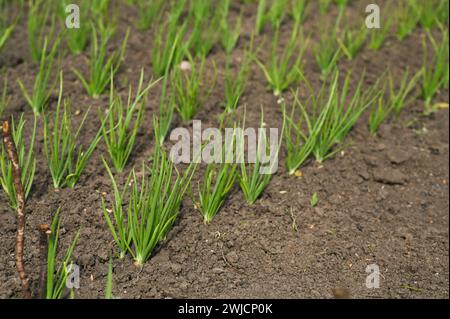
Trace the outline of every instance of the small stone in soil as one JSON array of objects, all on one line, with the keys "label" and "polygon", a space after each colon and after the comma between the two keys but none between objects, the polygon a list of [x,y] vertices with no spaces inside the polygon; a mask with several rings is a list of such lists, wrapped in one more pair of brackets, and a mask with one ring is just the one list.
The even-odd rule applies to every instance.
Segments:
[{"label": "small stone in soil", "polygon": [[370,174],[365,170],[361,171],[358,173],[361,178],[362,176],[362,179],[367,180],[370,178]]},{"label": "small stone in soil", "polygon": [[237,252],[230,252],[225,256],[227,260],[227,261],[233,264],[238,262],[239,257],[238,256],[236,253]]},{"label": "small stone in soil", "polygon": [[407,161],[411,158],[411,154],[410,153],[400,149],[399,149],[394,148],[387,151],[387,156],[390,162],[396,164],[401,164]]},{"label": "small stone in soil", "polygon": [[367,155],[363,157],[366,164],[371,166],[373,167],[377,167],[382,165],[382,163],[379,158],[376,157],[371,155]]},{"label": "small stone in soil", "polygon": [[407,180],[407,176],[403,174],[403,173],[396,169],[388,168],[384,167],[386,168],[381,168],[374,170],[373,174],[375,182],[379,182],[384,184],[393,185],[404,185]]},{"label": "small stone in soil", "polygon": [[176,263],[172,263],[171,266],[171,271],[172,269],[173,273],[178,274],[182,271],[182,266],[180,264]]},{"label": "small stone in soil", "polygon": [[219,274],[224,272],[224,269],[216,267],[217,268],[214,268],[212,269],[213,273]]}]

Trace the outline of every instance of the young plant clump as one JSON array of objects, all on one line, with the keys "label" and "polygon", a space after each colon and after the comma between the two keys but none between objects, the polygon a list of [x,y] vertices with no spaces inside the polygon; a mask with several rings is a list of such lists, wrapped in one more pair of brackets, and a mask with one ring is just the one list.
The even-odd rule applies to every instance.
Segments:
[{"label": "young plant clump", "polygon": [[413,8],[409,2],[405,1],[399,1],[397,5],[396,17],[397,25],[396,35],[399,40],[403,40],[413,32],[416,27],[418,23],[419,18],[416,11]]},{"label": "young plant clump", "polygon": [[[178,67],[172,71],[171,75],[172,79],[172,83],[175,93],[176,105],[175,107],[182,120],[185,122],[191,120],[195,115],[201,106],[203,102],[207,100],[214,87],[212,84],[209,92],[204,94],[200,91],[202,84],[205,80],[204,76],[205,58],[202,58],[199,64],[195,64],[191,56],[189,54],[189,68],[185,69]],[[204,98],[200,98],[202,94]]]},{"label": "young plant clump", "polygon": [[421,70],[411,77],[409,75],[409,70],[406,70],[401,80],[398,88],[396,90],[394,80],[391,73],[389,73],[389,103],[392,109],[397,117],[403,109],[409,104],[411,103],[416,96],[410,96],[417,84],[421,76]]},{"label": "young plant clump", "polygon": [[0,117],[2,117],[4,111],[9,103],[9,102],[11,98],[8,94],[7,96],[8,84],[7,77],[5,76],[4,80],[4,84],[2,92],[0,96]]},{"label": "young plant clump", "polygon": [[337,25],[335,26],[328,26],[327,28],[321,27],[319,43],[313,48],[315,60],[323,76],[330,74],[336,66],[338,61],[342,54],[339,45],[335,40],[337,37]]},{"label": "young plant clump", "polygon": [[[302,104],[298,96],[298,92],[295,92],[294,97],[294,101],[289,114],[287,112],[286,107],[283,103],[282,109],[283,113],[284,138],[286,142],[286,164],[290,174],[294,174],[297,169],[305,162],[313,151],[325,120],[325,112],[323,112],[316,118],[311,118],[307,111],[306,105]],[[318,103],[313,94],[311,96],[307,101],[307,105],[312,105],[315,109]],[[323,86],[319,95],[323,94]],[[298,107],[299,111],[296,111]]]},{"label": "young plant clump", "polygon": [[73,69],[73,71],[78,77],[87,91],[88,95],[97,98],[104,92],[109,82],[110,74],[116,74],[120,66],[125,53],[129,32],[129,28],[127,31],[121,46],[120,50],[112,52],[111,56],[107,57],[107,48],[108,42],[112,34],[112,29],[100,28],[100,45],[98,38],[97,31],[94,25],[92,25],[92,34],[89,78],[85,78],[78,70]]},{"label": "young plant clump", "polygon": [[130,85],[126,104],[122,99],[114,90],[113,81],[113,75],[111,72],[110,107],[106,116],[100,115],[102,122],[102,135],[104,140],[113,165],[117,172],[122,172],[132,152],[136,137],[143,120],[144,104],[146,100],[146,96],[150,88],[154,86],[157,82],[150,81],[145,88],[143,87],[144,73],[142,69],[137,90],[133,101],[132,98],[132,89]]},{"label": "young plant clump", "polygon": [[433,99],[441,88],[448,88],[449,78],[449,37],[448,30],[442,30],[442,38],[439,44],[436,40],[429,32],[428,34],[428,38],[432,48],[434,56],[432,57],[433,61],[431,64],[429,60],[429,50],[425,40],[424,40],[423,45],[425,54],[424,55],[424,61],[422,71],[422,96],[425,102],[425,114],[429,114],[435,112],[439,106],[433,103]]},{"label": "young plant clump", "polygon": [[156,19],[161,12],[164,12],[166,1],[164,0],[158,0],[149,2],[148,0],[136,0],[136,4],[138,8],[139,14],[139,19],[137,25],[140,30],[145,30],[150,28],[156,21]]},{"label": "young plant clump", "polygon": [[174,111],[176,108],[176,100],[175,95],[172,91],[168,93],[168,82],[170,79],[170,68],[174,59],[176,59],[177,55],[179,37],[177,36],[172,46],[168,56],[167,63],[165,66],[165,69],[159,105],[159,112],[158,116],[153,115],[153,119],[155,139],[160,147],[164,143],[165,139],[169,132],[173,117]]},{"label": "young plant clump", "polygon": [[[14,143],[17,147],[18,162],[21,169],[21,180],[24,190],[25,201],[28,198],[33,182],[36,169],[36,158],[34,150],[34,146],[37,120],[34,117],[34,122],[30,145],[26,148],[24,141],[24,129],[26,122],[22,115],[16,125],[13,117],[11,121],[11,135]],[[0,183],[8,198],[11,209],[17,209],[18,205],[18,200],[14,183],[12,163],[8,160],[7,151],[2,143],[1,151],[0,164],[1,172]]]},{"label": "young plant clump", "polygon": [[46,54],[47,46],[47,40],[45,40],[41,55],[40,60],[39,70],[34,83],[32,91],[29,95],[23,83],[19,79],[18,82],[19,86],[24,97],[36,116],[40,116],[44,111],[47,105],[53,89],[56,84],[56,78],[53,84],[49,85],[50,78],[57,49],[59,46],[60,40],[56,40],[47,56]]},{"label": "young plant clump", "polygon": [[[254,204],[268,185],[273,175],[272,174],[274,167],[270,167],[267,172],[262,172],[263,165],[262,158],[265,157],[267,152],[272,146],[268,144],[267,136],[264,130],[261,130],[258,137],[257,147],[255,151],[255,163],[249,165],[248,161],[241,161],[240,167],[240,171],[238,175],[239,184],[247,203]],[[237,146],[243,153],[245,144],[244,137],[244,129],[236,136]],[[261,117],[260,128],[262,128],[264,121],[263,111],[261,107]],[[278,156],[279,148],[277,148],[275,156]],[[283,137],[283,129],[280,136]],[[281,139],[278,144],[281,145]],[[275,165],[276,161],[273,162]]]},{"label": "young plant clump", "polygon": [[225,65],[224,82],[225,104],[225,110],[227,113],[231,113],[235,111],[239,104],[241,98],[245,91],[248,81],[250,75],[250,71],[252,56],[252,43],[249,47],[244,53],[243,58],[238,68],[237,73],[233,74],[232,71],[231,61],[231,57],[228,57]]},{"label": "young plant clump", "polygon": [[[198,190],[199,192],[198,199],[195,204],[202,214],[204,223],[209,225],[226,200],[237,177],[237,164],[232,163],[232,152],[227,152],[223,149],[220,155],[222,160],[221,163],[212,163],[208,164],[201,185]],[[234,146],[236,137],[234,134],[232,143]]]},{"label": "young plant clump", "polygon": [[223,22],[223,10],[213,10],[213,8],[210,1],[192,1],[189,14],[190,25],[192,25],[192,29],[188,40],[185,45],[185,49],[191,53],[194,57],[206,57],[211,51],[215,44],[219,41],[220,37],[219,32],[220,32],[221,22]]},{"label": "young plant clump", "polygon": [[[68,100],[62,101],[63,81],[62,71],[60,74],[60,88],[56,111],[52,124],[50,124],[50,117],[47,113],[44,119],[44,153],[47,159],[48,165],[53,182],[54,187],[57,189],[66,186],[73,188],[76,184],[89,159],[94,151],[101,137],[101,128],[86,150],[78,146],[79,134],[89,112],[87,111],[80,124],[76,132],[73,131],[72,126],[70,107]],[[63,102],[63,110],[60,109]]]},{"label": "young plant clump", "polygon": [[385,103],[382,97],[379,97],[378,100],[370,110],[369,119],[369,130],[372,135],[376,135],[380,126],[386,119],[392,111],[392,108],[385,104]]},{"label": "young plant clump", "polygon": [[426,30],[430,30],[439,24],[444,24],[449,21],[445,19],[442,20],[440,19],[442,15],[441,12],[447,12],[447,19],[448,17],[448,7],[449,3],[448,0],[432,0],[424,1],[416,0],[412,0],[408,2],[416,16],[421,27],[422,27]]},{"label": "young plant clump", "polygon": [[267,0],[259,0],[258,3],[256,19],[255,31],[258,36],[262,31],[267,20],[266,13]]},{"label": "young plant clump", "polygon": [[416,85],[421,75],[420,71],[413,76],[409,78],[409,70],[406,70],[400,82],[400,85],[396,88],[392,74],[389,70],[387,74],[383,74],[378,81],[379,82],[387,79],[387,84],[390,88],[385,95],[385,87],[379,90],[380,92],[379,96],[377,100],[370,109],[369,118],[369,130],[372,135],[376,135],[380,126],[392,113],[396,116],[399,116],[400,112],[417,96],[410,97],[410,96]]},{"label": "young plant clump", "polygon": [[256,60],[263,72],[268,82],[270,87],[273,91],[275,96],[278,96],[292,84],[296,82],[299,78],[298,74],[302,67],[302,62],[304,51],[307,46],[308,40],[304,40],[302,32],[297,29],[293,31],[287,45],[280,54],[278,49],[280,46],[280,31],[278,28],[273,38],[269,61],[264,65],[260,60]]},{"label": "young plant clump", "polygon": [[291,15],[294,21],[295,26],[298,26],[306,19],[307,15],[309,0],[295,0],[297,1],[292,1],[291,6]]},{"label": "young plant clump", "polygon": [[80,235],[79,230],[76,234],[65,254],[64,257],[59,266],[57,264],[57,251],[59,238],[60,226],[61,222],[59,216],[60,209],[58,209],[53,218],[51,226],[47,231],[48,241],[47,266],[46,276],[45,295],[45,299],[59,299],[66,298],[69,296],[73,298],[73,289],[68,294],[66,291],[66,282],[73,268],[73,263],[71,260],[73,252]]},{"label": "young plant clump", "polygon": [[165,76],[172,67],[173,65],[177,65],[181,60],[185,51],[185,47],[181,43],[186,31],[187,25],[186,23],[179,25],[179,21],[184,9],[184,1],[177,2],[178,7],[172,9],[172,11],[166,23],[161,23],[155,35],[155,42],[152,49],[151,56],[152,72],[158,76]]},{"label": "young plant clump", "polygon": [[354,30],[347,27],[343,30],[342,35],[337,40],[339,44],[342,51],[348,60],[353,60],[356,56],[362,49],[365,43],[367,35],[367,28],[365,25],[359,29]]},{"label": "young plant clump", "polygon": [[[42,54],[46,54],[44,48],[52,38],[54,33],[54,29],[55,15],[52,9],[52,2],[45,0],[30,0],[29,3],[28,19],[27,24],[29,48],[33,61],[38,62],[42,60]],[[47,31],[47,23],[50,17],[50,27]]]},{"label": "young plant clump", "polygon": [[89,38],[90,24],[88,23],[89,19],[89,13],[91,9],[89,6],[82,4],[84,5],[79,6],[80,12],[78,24],[76,28],[66,28],[65,26],[67,15],[66,8],[71,9],[70,5],[72,4],[70,0],[59,0],[59,7],[58,13],[60,21],[61,28],[64,28],[63,36],[69,50],[72,54],[77,55],[82,53],[88,44]]},{"label": "young plant clump", "polygon": [[[335,71],[331,82],[324,82],[319,92],[316,96],[309,82],[304,78],[310,92],[310,97],[307,101],[308,107],[302,104],[296,94],[291,113],[287,114],[284,106],[283,110],[285,127],[285,137],[287,148],[286,164],[291,175],[297,170],[312,153],[315,157],[316,161],[320,163],[331,157],[343,148],[343,146],[336,147],[342,143],[365,109],[371,105],[377,96],[374,92],[376,85],[363,93],[362,88],[363,77],[359,82],[352,96],[349,96],[350,72],[346,77],[343,86],[339,87],[339,72]],[[295,111],[298,106],[301,112],[296,116]]]},{"label": "young plant clump", "polygon": [[0,0],[0,52],[12,34],[16,26],[19,16],[13,21],[10,21],[10,17],[8,15],[8,7],[10,4],[5,0]]},{"label": "young plant clump", "polygon": [[375,28],[369,31],[370,33],[370,40],[368,46],[370,50],[372,50],[376,51],[380,50],[384,43],[391,30],[391,27],[393,23],[393,17],[394,16],[390,15],[381,22],[381,24],[380,28]]},{"label": "young plant clump", "polygon": [[[105,160],[104,163],[113,185],[114,195],[111,215],[104,199],[102,197],[102,206],[104,215],[110,231],[120,251],[120,257],[123,258],[127,252],[131,255],[137,266],[141,266],[149,259],[157,244],[164,238],[171,228],[179,213],[182,198],[188,187],[196,166],[192,163],[181,176],[162,149],[156,145],[150,172],[150,176],[146,176],[145,167],[142,168],[140,182],[134,169],[130,174],[121,192]],[[128,193],[129,198],[126,205],[126,197]]]},{"label": "young plant clump", "polygon": [[273,1],[267,13],[267,18],[270,22],[273,28],[275,29],[279,29],[286,15],[286,9],[288,5],[289,0],[280,0],[276,1]]},{"label": "young plant clump", "polygon": [[232,29],[228,20],[230,3],[230,0],[224,0],[222,6],[222,10],[220,24],[220,32],[221,36],[220,38],[220,42],[223,48],[227,54],[231,54],[238,42],[240,36],[241,30],[241,25],[242,15],[239,16],[235,22],[235,27]]},{"label": "young plant clump", "polygon": [[[317,162],[322,162],[331,157],[337,152],[341,150],[343,146],[334,148],[334,146],[341,144],[362,114],[374,101],[378,95],[374,92],[378,86],[376,85],[367,90],[363,91],[362,86],[364,75],[361,78],[354,91],[352,96],[350,96],[350,77],[351,73],[348,73],[342,86],[339,86],[339,72],[336,72],[330,85],[327,99],[320,102],[320,104],[324,103],[325,107],[320,110],[319,122],[322,121],[321,117],[323,113],[323,125],[320,125],[321,129],[317,137],[317,140],[313,152]],[[318,104],[313,107],[313,113],[318,112]]]}]

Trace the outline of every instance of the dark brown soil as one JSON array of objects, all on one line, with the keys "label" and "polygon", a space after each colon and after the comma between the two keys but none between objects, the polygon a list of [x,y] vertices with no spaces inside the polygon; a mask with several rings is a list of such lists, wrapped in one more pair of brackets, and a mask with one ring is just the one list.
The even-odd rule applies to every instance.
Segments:
[{"label": "dark brown soil", "polygon": [[[247,205],[237,187],[211,224],[206,226],[189,198],[185,198],[179,218],[167,238],[141,270],[136,268],[129,257],[114,261],[114,296],[125,298],[331,298],[335,288],[347,289],[353,298],[449,298],[449,214],[449,114],[447,109],[428,117],[422,116],[423,102],[418,98],[395,120],[382,125],[379,136],[372,137],[367,130],[367,113],[362,117],[348,138],[349,147],[321,165],[311,161],[301,169],[302,177],[288,176],[284,164],[284,151],[281,156],[280,168],[261,198],[252,206]],[[37,148],[38,168],[31,196],[27,204],[26,267],[34,283],[37,279],[39,258],[37,225],[49,221],[57,208],[61,207],[62,228],[60,252],[65,250],[81,226],[81,236],[75,251],[75,262],[81,267],[81,287],[76,291],[77,298],[103,298],[109,255],[115,247],[101,211],[101,196],[111,199],[111,184],[101,160],[106,148],[101,142],[75,189],[54,190],[43,152],[42,123],[41,119],[38,128]],[[422,66],[422,31],[419,27],[411,36],[400,42],[392,35],[378,53],[366,49],[353,61],[341,60],[340,70],[352,69],[355,82],[365,69],[368,76],[367,83],[371,83],[389,66],[398,80],[406,68],[416,71]],[[36,66],[29,57],[25,21],[22,21],[0,56],[0,63],[7,71],[12,99],[5,115],[24,113],[31,124],[32,114],[15,82],[20,77],[26,86],[31,85],[36,73]],[[120,13],[120,22],[115,44],[119,45],[127,26],[132,27],[125,60],[118,75],[118,82],[123,88],[137,81],[140,68],[145,67],[150,78],[151,31],[139,32],[132,25],[137,12],[123,4]],[[82,142],[86,143],[94,136],[99,126],[98,111],[108,108],[107,94],[98,100],[90,99],[81,84],[71,72],[71,66],[86,71],[88,49],[84,56],[64,56],[62,64],[65,73],[64,94],[72,99],[74,118],[77,123],[90,105],[92,110],[82,133]],[[0,298],[17,298],[21,296],[21,288],[14,264],[15,213],[8,207],[5,195],[0,192]],[[265,117],[268,127],[281,127],[281,113],[275,97],[266,90],[266,82],[261,72],[255,64],[249,85],[241,104],[247,106],[248,125],[258,125],[260,104],[264,106]],[[219,69],[218,84],[196,118],[202,120],[203,126],[217,126],[223,98],[223,79],[224,52],[216,46],[208,57],[207,72],[214,72],[210,62],[215,61]],[[151,90],[146,108],[146,117],[132,157],[122,177],[126,176],[132,167],[148,159],[153,147],[151,116],[158,107],[161,85]],[[246,45],[255,22],[255,5],[236,5],[234,9],[244,8],[243,36],[232,57],[239,59]],[[366,289],[366,266],[374,263],[380,266],[381,280],[379,289]],[[320,84],[320,74],[309,49],[305,58],[305,74],[317,88]],[[320,16],[312,9],[305,24],[305,34],[311,34],[311,42],[317,41]],[[348,16],[353,19],[362,18],[367,1],[358,1],[349,7]],[[255,47],[269,48],[272,31],[268,27],[263,36],[256,38]],[[320,200],[315,208],[310,208],[309,199],[316,191]],[[448,103],[448,92],[441,92],[435,101]],[[326,18],[335,19],[336,8],[332,7]],[[288,37],[291,24],[287,19],[283,29]],[[269,51],[262,49],[259,57],[265,58]],[[286,93],[284,99],[292,100],[291,93]],[[49,109],[56,108],[54,100]],[[193,184],[201,177],[198,173]]]}]

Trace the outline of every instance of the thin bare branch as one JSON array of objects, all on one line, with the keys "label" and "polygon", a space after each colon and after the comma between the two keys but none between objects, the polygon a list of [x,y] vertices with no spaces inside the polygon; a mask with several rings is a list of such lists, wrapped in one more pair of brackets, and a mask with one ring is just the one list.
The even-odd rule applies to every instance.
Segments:
[{"label": "thin bare branch", "polygon": [[3,142],[9,158],[12,164],[12,171],[17,197],[17,223],[16,246],[16,266],[22,285],[23,293],[23,297],[27,299],[31,299],[31,294],[29,282],[25,270],[23,258],[25,225],[26,225],[25,206],[25,198],[23,186],[21,180],[21,174],[17,152],[17,150],[10,132],[10,126],[8,121],[4,121],[2,126],[3,136]]}]

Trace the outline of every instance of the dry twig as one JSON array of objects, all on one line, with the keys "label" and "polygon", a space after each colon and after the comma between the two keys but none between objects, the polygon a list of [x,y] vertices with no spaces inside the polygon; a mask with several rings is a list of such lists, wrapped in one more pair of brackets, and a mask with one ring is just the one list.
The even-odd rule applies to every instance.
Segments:
[{"label": "dry twig", "polygon": [[50,226],[46,224],[42,224],[37,227],[39,231],[40,235],[40,239],[39,243],[40,247],[40,254],[41,258],[40,267],[39,288],[39,292],[38,298],[43,299],[45,295],[46,276],[47,268],[48,243],[51,232]]},{"label": "dry twig", "polygon": [[21,173],[18,159],[17,150],[10,132],[10,126],[8,121],[4,121],[2,127],[4,145],[12,165],[12,171],[17,198],[17,223],[16,246],[16,267],[22,284],[23,294],[24,298],[30,299],[31,297],[30,285],[25,270],[23,258],[24,242],[24,237],[26,221],[25,216],[25,198],[23,186],[21,180]]}]

